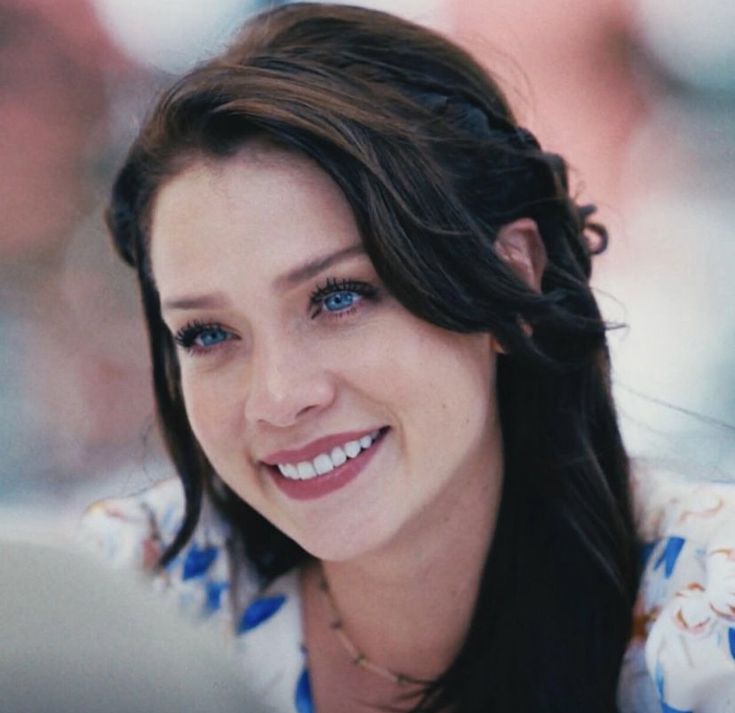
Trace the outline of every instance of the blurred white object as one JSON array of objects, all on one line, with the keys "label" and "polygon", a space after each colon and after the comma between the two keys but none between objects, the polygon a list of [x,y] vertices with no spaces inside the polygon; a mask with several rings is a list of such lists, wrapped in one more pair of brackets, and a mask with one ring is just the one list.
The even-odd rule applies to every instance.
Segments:
[{"label": "blurred white object", "polygon": [[256,713],[265,711],[246,690],[241,670],[225,644],[212,630],[196,626],[178,616],[166,600],[126,573],[111,572],[76,554],[56,548],[0,541],[0,681],[2,713],[106,713],[206,711],[210,713]]},{"label": "blurred white object", "polygon": [[712,90],[735,91],[735,2],[731,0],[701,0],[695,3],[690,0],[637,0],[638,23],[645,43],[651,52],[671,74],[692,85]]},{"label": "blurred white object", "polygon": [[629,448],[635,454],[689,461],[698,478],[735,478],[735,368],[735,316],[730,306],[735,304],[735,244],[732,239],[734,170],[731,158],[735,149],[735,126],[725,103],[722,110],[677,96],[661,97],[634,136],[625,161],[626,225],[629,236],[618,271],[609,274],[604,290],[617,296],[625,308],[607,312],[608,319],[629,324],[630,329],[611,334],[616,394]]},{"label": "blurred white object", "polygon": [[449,3],[444,0],[326,0],[332,4],[343,4],[359,6],[387,12],[404,18],[427,27],[441,31],[449,31]]},{"label": "blurred white object", "polygon": [[233,31],[250,15],[258,9],[259,4],[254,0],[210,0],[206,2],[187,0],[93,0],[98,17],[111,36],[129,56],[143,64],[171,73],[183,72],[197,62],[216,52],[228,39]]},{"label": "blurred white object", "polygon": [[[99,19],[111,36],[128,55],[143,64],[171,73],[181,73],[197,62],[218,52],[247,17],[268,6],[267,2],[255,0],[151,0],[93,0]],[[436,29],[446,28],[445,4],[442,0],[354,0],[353,2],[336,4],[352,4],[387,11]]]}]

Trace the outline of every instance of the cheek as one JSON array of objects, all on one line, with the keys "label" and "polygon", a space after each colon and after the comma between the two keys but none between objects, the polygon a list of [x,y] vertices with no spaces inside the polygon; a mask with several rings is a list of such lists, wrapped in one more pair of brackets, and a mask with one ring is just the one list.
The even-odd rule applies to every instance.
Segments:
[{"label": "cheek", "polygon": [[428,426],[434,433],[434,437],[439,443],[461,445],[470,450],[483,441],[496,424],[496,398],[494,386],[495,363],[490,350],[485,348],[481,336],[451,335],[450,339],[440,338],[432,346],[432,367],[426,377],[424,388],[433,413],[427,414]]},{"label": "cheek", "polygon": [[222,387],[219,381],[185,369],[182,373],[182,389],[188,419],[192,430],[207,456],[216,468],[226,452],[226,445],[233,442],[233,436],[239,422],[237,396],[234,390]]},{"label": "cheek", "polygon": [[464,335],[445,331],[417,319],[403,311],[384,325],[384,329],[361,348],[359,366],[354,372],[356,380],[360,380],[365,390],[395,411],[404,428],[420,431],[419,436],[430,442],[444,443],[449,439],[471,440],[486,432],[487,426],[495,420],[495,357],[487,335]]}]

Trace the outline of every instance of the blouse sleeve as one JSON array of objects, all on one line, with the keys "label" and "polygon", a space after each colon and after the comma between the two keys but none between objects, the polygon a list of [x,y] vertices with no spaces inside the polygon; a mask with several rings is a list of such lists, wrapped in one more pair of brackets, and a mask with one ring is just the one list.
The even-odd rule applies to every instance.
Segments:
[{"label": "blouse sleeve", "polygon": [[183,514],[183,504],[176,481],[166,480],[139,494],[122,498],[112,498],[99,501],[91,505],[82,516],[77,534],[78,545],[115,568],[130,568],[150,571],[154,569],[163,551],[165,538],[162,531],[168,534],[178,526]]},{"label": "blouse sleeve", "polygon": [[226,628],[230,628],[233,575],[228,546],[228,528],[207,502],[203,507],[198,526],[183,550],[162,569],[156,569],[166,544],[173,541],[183,517],[184,501],[178,480],[170,479],[158,483],[144,492],[129,497],[103,500],[89,507],[81,520],[77,538],[80,546],[113,567],[138,570],[151,575],[154,588],[177,599],[179,610],[190,618],[221,620]]},{"label": "blouse sleeve", "polygon": [[666,713],[722,713],[735,711],[735,482],[690,482],[671,473],[643,469],[634,476],[633,487],[638,532],[643,544],[643,565],[641,585],[635,611],[635,635],[631,647],[640,646],[662,710]]}]

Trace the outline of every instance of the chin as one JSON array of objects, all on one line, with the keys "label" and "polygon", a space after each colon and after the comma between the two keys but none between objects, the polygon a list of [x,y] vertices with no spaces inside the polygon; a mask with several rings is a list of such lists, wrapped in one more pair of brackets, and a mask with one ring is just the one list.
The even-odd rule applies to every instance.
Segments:
[{"label": "chin", "polygon": [[303,529],[298,532],[287,532],[302,548],[314,557],[320,560],[332,562],[345,562],[378,552],[390,542],[391,537],[384,527],[367,529],[364,522],[358,526],[351,522],[349,527],[330,525],[324,521],[316,528],[307,532]]},{"label": "chin", "polygon": [[319,560],[329,562],[348,562],[354,560],[372,550],[357,546],[352,546],[348,543],[340,543],[337,545],[329,545],[310,547],[306,547],[302,545],[307,552]]}]

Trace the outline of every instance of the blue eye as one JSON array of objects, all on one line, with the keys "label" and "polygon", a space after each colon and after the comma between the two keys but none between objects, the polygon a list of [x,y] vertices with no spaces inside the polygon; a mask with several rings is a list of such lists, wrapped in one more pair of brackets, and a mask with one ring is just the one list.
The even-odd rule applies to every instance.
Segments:
[{"label": "blue eye", "polygon": [[217,324],[205,324],[195,321],[188,324],[175,334],[174,338],[177,344],[191,353],[204,353],[215,348],[221,344],[234,338],[234,335]]},{"label": "blue eye", "polygon": [[323,301],[324,308],[330,312],[338,312],[346,309],[352,306],[361,297],[357,293],[345,290],[333,293],[325,298]]},{"label": "blue eye", "polygon": [[225,331],[218,327],[209,327],[211,328],[202,329],[198,335],[194,339],[193,343],[202,347],[210,347],[227,340],[227,335]]},{"label": "blue eye", "polygon": [[341,280],[328,279],[324,285],[317,287],[311,295],[310,302],[313,307],[312,318],[316,317],[324,311],[330,315],[339,316],[350,313],[366,299],[376,300],[378,292],[375,286],[365,282],[345,279]]}]

